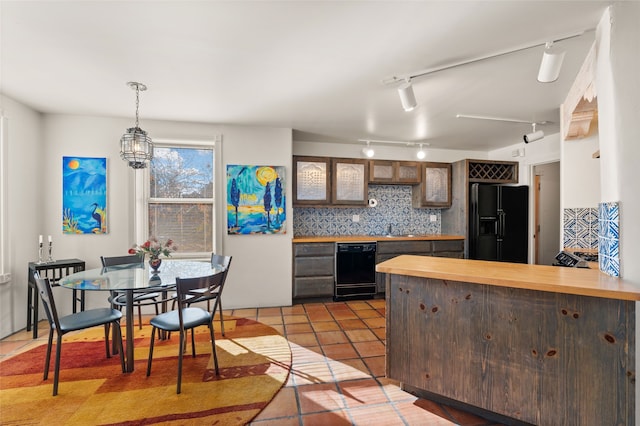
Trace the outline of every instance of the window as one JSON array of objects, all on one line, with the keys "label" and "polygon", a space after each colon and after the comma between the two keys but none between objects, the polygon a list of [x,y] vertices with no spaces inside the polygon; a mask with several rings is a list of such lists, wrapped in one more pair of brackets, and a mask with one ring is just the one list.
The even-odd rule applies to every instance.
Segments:
[{"label": "window", "polygon": [[214,147],[210,145],[161,144],[157,143],[154,149],[154,156],[149,169],[149,181],[147,205],[148,215],[148,235],[155,236],[162,241],[171,238],[179,248],[176,256],[194,256],[208,254],[214,251],[215,232],[214,183]]}]

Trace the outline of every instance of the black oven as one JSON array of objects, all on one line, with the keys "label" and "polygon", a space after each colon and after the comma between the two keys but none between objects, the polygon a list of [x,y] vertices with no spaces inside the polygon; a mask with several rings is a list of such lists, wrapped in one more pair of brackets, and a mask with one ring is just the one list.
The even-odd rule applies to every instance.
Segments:
[{"label": "black oven", "polygon": [[376,288],[375,258],[377,246],[376,242],[357,242],[355,243],[336,243],[336,258],[334,299],[339,298],[365,296],[370,297],[376,294]]}]

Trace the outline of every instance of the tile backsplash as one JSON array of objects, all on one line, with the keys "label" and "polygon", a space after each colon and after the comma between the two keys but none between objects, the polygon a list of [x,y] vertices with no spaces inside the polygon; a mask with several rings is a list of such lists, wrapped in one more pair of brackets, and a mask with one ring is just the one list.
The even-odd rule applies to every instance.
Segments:
[{"label": "tile backsplash", "polygon": [[616,277],[620,276],[619,241],[619,204],[614,202],[600,203],[598,208],[576,208],[564,209],[563,216],[564,233],[563,238],[564,248],[589,249],[597,250],[598,254],[599,269],[603,272]]},{"label": "tile backsplash", "polygon": [[[405,234],[441,234],[441,218],[440,209],[418,208],[412,208],[412,187],[408,185],[369,185],[368,198],[377,200],[377,207],[347,208],[319,208],[295,207],[293,213],[293,226],[294,236],[366,235],[385,235],[390,224],[394,235]],[[358,223],[353,221],[355,214],[359,219]]]},{"label": "tile backsplash", "polygon": [[599,225],[598,229],[599,245],[598,249],[599,255],[599,267],[601,271],[616,277],[620,276],[619,241],[620,230],[619,227],[619,205],[617,202],[599,203]]},{"label": "tile backsplash", "polygon": [[564,230],[563,247],[568,248],[593,249],[598,249],[598,208],[566,208],[563,213],[563,224]]}]

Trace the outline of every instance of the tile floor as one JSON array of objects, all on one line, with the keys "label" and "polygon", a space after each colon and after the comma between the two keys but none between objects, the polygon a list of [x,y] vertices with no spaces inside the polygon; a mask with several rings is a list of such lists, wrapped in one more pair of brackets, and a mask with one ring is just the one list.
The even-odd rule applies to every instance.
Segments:
[{"label": "tile floor", "polygon": [[[290,343],[293,358],[291,374],[287,383],[264,410],[251,422],[252,426],[375,425],[444,425],[495,426],[499,424],[463,411],[416,397],[401,390],[395,381],[385,378],[384,364],[385,348],[385,310],[384,299],[355,301],[301,304],[288,307],[241,309],[225,311],[226,314],[253,319],[271,326],[286,336]],[[22,352],[36,345],[29,332],[21,331],[0,341],[0,359]],[[47,324],[41,320],[39,340],[47,341]]]}]

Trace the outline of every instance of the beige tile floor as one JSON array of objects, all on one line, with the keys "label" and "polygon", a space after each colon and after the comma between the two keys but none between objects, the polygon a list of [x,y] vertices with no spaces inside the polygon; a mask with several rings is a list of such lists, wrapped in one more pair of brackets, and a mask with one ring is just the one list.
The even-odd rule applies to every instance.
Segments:
[{"label": "beige tile floor", "polygon": [[[356,301],[300,304],[289,307],[260,308],[229,310],[225,314],[253,319],[272,326],[289,339],[293,358],[291,373],[288,382],[251,424],[255,426],[286,425],[308,426],[317,425],[443,425],[486,426],[499,424],[464,411],[416,397],[401,390],[396,382],[385,377],[385,309],[384,300],[373,299]],[[0,341],[0,359],[15,355],[47,340],[48,325],[41,320],[38,342],[32,341],[30,332],[21,331]]]}]

